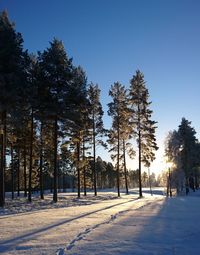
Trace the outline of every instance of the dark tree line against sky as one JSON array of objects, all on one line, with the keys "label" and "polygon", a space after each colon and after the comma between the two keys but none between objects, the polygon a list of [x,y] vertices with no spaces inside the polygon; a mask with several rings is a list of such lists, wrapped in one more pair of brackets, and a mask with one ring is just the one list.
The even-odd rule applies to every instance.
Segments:
[{"label": "dark tree line against sky", "polygon": [[[110,146],[110,150],[113,159],[116,164],[115,168],[106,165],[106,178],[108,187],[115,179],[118,193],[120,197],[120,188],[123,175],[127,194],[128,194],[128,176],[126,164],[126,154],[133,158],[136,155],[131,141],[137,141],[139,152],[139,194],[142,198],[141,163],[148,167],[155,158],[154,152],[157,148],[155,136],[156,122],[151,120],[151,114],[148,90],[145,85],[143,74],[138,69],[132,79],[128,90],[117,81],[111,87],[109,93],[112,99],[108,112],[112,119],[112,126],[110,130],[104,130],[102,118],[104,113],[100,102],[100,90],[98,84],[88,84],[86,75],[82,67],[73,65],[73,61],[67,54],[61,40],[53,39],[47,49],[34,55],[23,49],[23,39],[21,34],[16,32],[14,25],[10,22],[6,12],[2,12],[0,16],[0,93],[1,155],[0,182],[0,206],[4,206],[5,200],[5,174],[12,193],[13,199],[17,181],[18,196],[21,190],[24,189],[24,196],[28,196],[28,201],[32,202],[32,190],[39,187],[41,199],[44,199],[44,176],[52,179],[53,201],[58,202],[58,177],[67,173],[74,182],[80,198],[82,186],[85,194],[88,187],[92,187],[96,197],[99,178],[97,172],[100,160],[97,162],[96,148],[98,144],[107,147],[107,142]],[[101,177],[103,181],[103,172]]]}]

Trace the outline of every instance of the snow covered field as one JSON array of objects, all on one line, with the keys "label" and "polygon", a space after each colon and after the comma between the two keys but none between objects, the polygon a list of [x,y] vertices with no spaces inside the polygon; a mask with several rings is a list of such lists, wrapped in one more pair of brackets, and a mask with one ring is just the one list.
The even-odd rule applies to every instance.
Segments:
[{"label": "snow covered field", "polygon": [[137,199],[138,195],[137,192],[132,191],[130,195],[126,195],[122,194],[121,198],[117,198],[115,192],[100,192],[97,198],[91,193],[86,197],[77,199],[76,194],[70,193],[59,193],[59,201],[56,205],[51,202],[51,195],[47,195],[44,201],[39,201],[35,198],[32,204],[25,204],[22,198],[15,201],[15,207],[11,206],[11,201],[7,199],[7,204],[6,208],[0,211],[0,254],[32,254],[59,255],[74,254],[91,255],[100,254],[104,255],[117,254],[152,255],[187,255],[200,254],[200,222],[199,218],[200,212],[200,192],[191,193],[188,197],[183,196],[179,197],[167,198],[163,195],[162,190],[155,190],[153,197],[146,192],[143,199]]}]

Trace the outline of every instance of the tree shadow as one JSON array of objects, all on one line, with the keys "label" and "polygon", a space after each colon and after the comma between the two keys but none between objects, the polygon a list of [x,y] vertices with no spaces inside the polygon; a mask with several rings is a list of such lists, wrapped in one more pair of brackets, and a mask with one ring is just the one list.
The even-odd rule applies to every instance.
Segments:
[{"label": "tree shadow", "polygon": [[45,227],[39,228],[39,229],[28,232],[16,237],[5,240],[0,242],[0,253],[3,252],[7,252],[11,250],[18,245],[30,240],[39,235],[45,234],[44,233],[44,232],[55,228],[63,225],[70,222],[89,216],[96,213],[101,212],[105,210],[113,208],[118,206],[121,205],[133,202],[134,201],[138,199],[136,197],[125,202],[118,203],[113,205],[107,206],[103,208],[91,211],[92,212],[85,213],[81,215],[68,219],[59,221],[55,223],[49,225]]},{"label": "tree shadow", "polygon": [[[199,254],[200,244],[199,242],[200,230],[199,214],[200,208],[199,198],[195,197],[177,197],[175,198],[166,198],[163,203],[160,202],[147,204],[137,209],[133,209],[127,213],[123,214],[110,224],[101,228],[101,227],[94,229],[90,237],[84,236],[84,240],[77,243],[79,253],[78,251],[73,254],[113,254],[117,255],[120,254],[149,255],[184,255]],[[102,253],[102,246],[104,252]]]}]

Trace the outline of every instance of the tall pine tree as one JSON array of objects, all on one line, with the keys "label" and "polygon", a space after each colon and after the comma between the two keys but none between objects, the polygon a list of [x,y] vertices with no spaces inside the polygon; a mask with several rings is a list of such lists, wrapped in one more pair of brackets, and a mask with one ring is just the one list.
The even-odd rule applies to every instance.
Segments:
[{"label": "tall pine tree", "polygon": [[102,105],[101,107],[100,98],[100,89],[99,89],[97,84],[95,85],[91,83],[89,86],[88,92],[88,96],[90,105],[90,116],[92,124],[92,136],[93,156],[93,165],[94,193],[95,197],[97,194],[97,185],[96,166],[96,146],[99,144],[106,146],[105,145],[102,140],[102,137],[105,132],[103,125],[103,119],[102,121],[103,114]]},{"label": "tall pine tree", "polygon": [[[108,142],[111,146],[110,152],[112,153],[112,159],[117,161],[116,162],[117,180],[117,184],[118,196],[120,196],[120,176],[121,162],[123,159],[124,168],[126,163],[125,158],[125,154],[126,150],[125,141],[129,135],[128,132],[130,131],[129,126],[129,122],[128,117],[129,113],[127,97],[127,93],[125,87],[123,86],[118,82],[115,82],[111,87],[109,94],[112,98],[112,102],[108,104],[109,108],[108,113],[112,118],[112,127],[109,132],[109,137]],[[126,180],[127,181],[126,177],[126,168],[125,169],[125,182]],[[127,186],[127,182],[126,182],[126,186]],[[128,189],[127,192],[128,194]]]},{"label": "tall pine tree", "polygon": [[0,181],[0,206],[4,206],[5,201],[4,188],[4,174],[6,163],[6,155],[7,133],[7,116],[9,111],[14,107],[19,95],[19,88],[24,85],[24,79],[25,79],[23,71],[23,60],[24,56],[22,44],[23,44],[23,40],[21,34],[15,31],[14,24],[9,21],[8,15],[4,10],[0,15],[0,92],[0,103],[1,131],[1,165],[0,172],[1,176]]},{"label": "tall pine tree", "polygon": [[189,180],[191,176],[193,179],[193,169],[195,166],[196,161],[195,159],[197,139],[196,138],[196,132],[192,126],[191,128],[191,122],[184,118],[183,117],[180,126],[179,124],[178,133],[180,141],[180,149],[181,147],[180,153],[181,155],[180,156],[182,168],[185,174],[186,180],[186,185],[189,186]]},{"label": "tall pine tree", "polygon": [[58,176],[58,168],[57,157],[58,151],[59,123],[64,117],[65,108],[70,108],[68,103],[69,97],[69,90],[72,74],[72,68],[71,59],[69,59],[66,53],[62,42],[56,39],[55,39],[50,43],[50,47],[41,54],[39,54],[39,66],[41,74],[40,78],[41,78],[40,88],[43,92],[44,99],[43,103],[44,105],[46,118],[52,121],[54,128],[54,186],[53,201],[57,202]]},{"label": "tall pine tree", "polygon": [[142,162],[145,166],[149,167],[150,163],[155,159],[155,155],[154,151],[158,149],[156,142],[155,133],[156,125],[155,127],[156,122],[151,120],[152,111],[149,107],[151,103],[149,100],[149,94],[148,90],[145,85],[144,76],[138,69],[133,77],[130,82],[130,108],[132,112],[132,127],[133,127],[132,131],[134,136],[136,136],[138,147],[138,161],[139,167],[138,165],[139,173],[139,196],[142,197],[142,178],[141,180]]}]

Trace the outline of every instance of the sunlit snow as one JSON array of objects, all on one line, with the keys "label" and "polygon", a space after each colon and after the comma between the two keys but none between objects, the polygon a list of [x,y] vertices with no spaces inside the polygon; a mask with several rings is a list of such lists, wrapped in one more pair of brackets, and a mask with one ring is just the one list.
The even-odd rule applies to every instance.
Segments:
[{"label": "sunlit snow", "polygon": [[0,209],[0,254],[32,254],[59,255],[74,254],[91,255],[100,254],[104,255],[117,254],[152,255],[175,255],[188,255],[199,254],[200,246],[199,240],[200,232],[200,223],[199,219],[200,205],[200,192],[190,192],[189,196],[166,198],[161,189],[154,189],[154,194],[152,197],[148,192],[144,192],[144,198],[138,199],[138,192],[132,191],[129,196],[124,194],[119,198],[116,197],[116,193],[110,191],[100,192],[96,198],[91,192],[87,197],[82,196],[79,200],[74,193],[59,193],[59,200],[57,204],[51,202],[52,196],[48,194],[43,202],[35,197],[32,204],[26,204],[24,198],[16,199],[15,203],[11,207],[11,202],[8,198],[5,209]]}]

